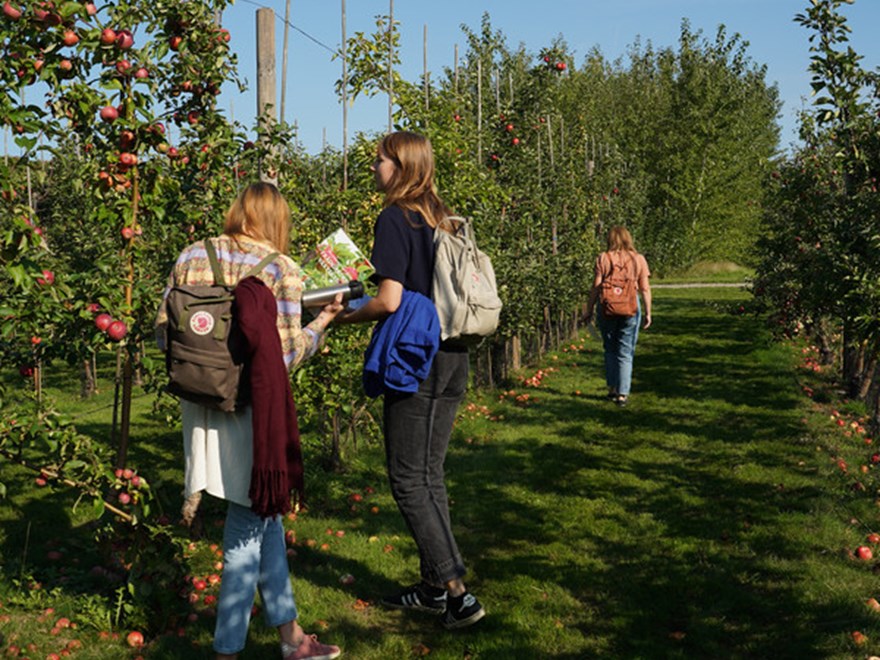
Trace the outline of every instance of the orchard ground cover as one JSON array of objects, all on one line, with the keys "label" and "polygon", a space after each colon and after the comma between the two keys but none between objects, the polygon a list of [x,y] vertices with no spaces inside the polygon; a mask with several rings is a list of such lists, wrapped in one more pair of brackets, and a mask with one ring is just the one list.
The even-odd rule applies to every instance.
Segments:
[{"label": "orchard ground cover", "polygon": [[[308,509],[287,521],[292,573],[303,626],[342,647],[350,658],[525,658],[864,657],[880,651],[880,619],[874,559],[859,559],[859,546],[880,552],[869,535],[878,530],[875,475],[880,456],[865,436],[862,404],[840,401],[830,368],[819,365],[815,349],[803,342],[776,343],[749,309],[749,294],[735,288],[657,289],[654,327],[640,336],[631,406],[620,410],[602,399],[601,348],[586,332],[496,391],[474,391],[462,409],[447,463],[455,529],[472,572],[468,580],[490,613],[477,627],[453,634],[443,631],[434,618],[382,610],[377,596],[417,577],[417,555],[388,493],[378,441],[346,448],[346,470],[332,474],[319,470],[318,442],[306,441]],[[165,630],[154,629],[127,594],[121,566],[98,566],[85,512],[65,488],[31,486],[33,475],[17,469],[0,509],[0,630],[3,653],[16,646],[22,657],[43,658],[66,649],[74,658],[210,658],[212,611],[222,574],[222,507],[212,500],[205,503],[203,538],[193,541],[175,527],[190,586],[178,596],[186,613]],[[149,479],[158,501],[172,516],[179,501],[180,463],[178,432],[150,416],[150,397],[135,397],[130,467]],[[107,438],[113,389],[104,377],[101,396],[85,405],[70,396],[60,401],[86,434]],[[276,657],[276,638],[256,618],[244,658]],[[77,390],[76,378],[60,376],[46,384],[48,393]],[[131,648],[125,639],[134,628],[145,636],[144,647]]]}]

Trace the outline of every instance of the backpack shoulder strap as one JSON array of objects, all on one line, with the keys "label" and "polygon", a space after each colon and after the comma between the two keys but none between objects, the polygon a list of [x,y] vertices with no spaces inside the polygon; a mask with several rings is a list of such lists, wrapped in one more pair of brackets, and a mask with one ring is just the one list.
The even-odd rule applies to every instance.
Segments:
[{"label": "backpack shoulder strap", "polygon": [[[223,286],[227,286],[219,261],[215,247],[211,239],[205,239],[205,245],[206,251],[213,275],[215,285]],[[248,277],[257,275],[278,256],[279,252],[272,252],[267,255],[256,264],[249,269],[241,278],[242,280]]]},{"label": "backpack shoulder strap", "polygon": [[242,276],[242,280],[249,277],[258,275],[263,269],[275,260],[279,253],[277,252],[273,252],[267,255],[251,268]]},{"label": "backpack shoulder strap", "polygon": [[217,256],[216,249],[211,239],[205,239],[204,243],[208,259],[213,275],[215,285],[226,286],[225,279]]}]

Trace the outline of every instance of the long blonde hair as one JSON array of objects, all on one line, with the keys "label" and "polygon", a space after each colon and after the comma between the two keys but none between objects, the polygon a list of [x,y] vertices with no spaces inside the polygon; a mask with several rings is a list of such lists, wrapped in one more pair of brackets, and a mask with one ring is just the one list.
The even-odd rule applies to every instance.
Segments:
[{"label": "long blonde hair", "polygon": [[438,195],[434,179],[435,175],[435,166],[433,152],[430,141],[422,135],[406,131],[398,131],[387,135],[381,140],[378,150],[395,164],[394,173],[385,188],[384,207],[396,205],[407,211],[419,212],[429,226],[436,227],[446,217],[453,214]]},{"label": "long blonde hair", "polygon": [[616,225],[609,230],[607,240],[607,251],[635,251],[632,235],[624,226]]},{"label": "long blonde hair", "polygon": [[233,237],[244,235],[254,239],[271,243],[277,251],[286,254],[288,249],[291,220],[290,207],[275,185],[265,182],[249,184],[239,195],[227,211],[223,233]]}]

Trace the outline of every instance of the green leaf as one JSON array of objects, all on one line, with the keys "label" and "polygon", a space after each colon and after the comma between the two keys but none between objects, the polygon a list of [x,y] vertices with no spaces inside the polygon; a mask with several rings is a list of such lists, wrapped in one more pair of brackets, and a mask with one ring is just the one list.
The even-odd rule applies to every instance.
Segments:
[{"label": "green leaf", "polygon": [[16,136],[14,140],[16,144],[24,150],[29,151],[35,147],[38,141],[38,139],[34,137],[22,136]]}]

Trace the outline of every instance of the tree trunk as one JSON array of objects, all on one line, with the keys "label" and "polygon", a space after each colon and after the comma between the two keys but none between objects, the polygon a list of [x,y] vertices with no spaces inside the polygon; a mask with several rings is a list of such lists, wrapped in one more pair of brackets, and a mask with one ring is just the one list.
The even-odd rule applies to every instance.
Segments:
[{"label": "tree trunk", "polygon": [[86,399],[92,397],[97,393],[96,376],[92,368],[92,363],[90,359],[86,359],[82,361],[80,374],[81,378],[81,398]]},{"label": "tree trunk", "polygon": [[820,364],[828,366],[834,362],[834,349],[831,338],[833,334],[829,327],[829,321],[823,317],[817,324],[816,340],[819,346],[820,354]]},{"label": "tree trunk", "polygon": [[341,468],[342,464],[341,456],[340,427],[339,411],[338,410],[333,413],[331,420],[332,422],[332,447],[330,460],[334,470],[337,470]]},{"label": "tree trunk", "polygon": [[874,376],[876,372],[878,359],[876,351],[872,351],[867,361],[867,365],[863,370],[860,379],[858,397],[859,400],[866,401],[873,384]]},{"label": "tree trunk", "polygon": [[857,397],[860,387],[859,379],[863,369],[863,364],[864,354],[858,341],[854,338],[850,320],[845,320],[843,330],[843,339],[842,384],[846,391],[848,397],[853,398]]}]

